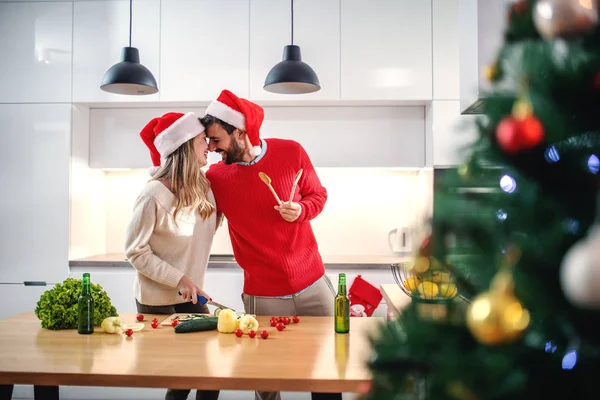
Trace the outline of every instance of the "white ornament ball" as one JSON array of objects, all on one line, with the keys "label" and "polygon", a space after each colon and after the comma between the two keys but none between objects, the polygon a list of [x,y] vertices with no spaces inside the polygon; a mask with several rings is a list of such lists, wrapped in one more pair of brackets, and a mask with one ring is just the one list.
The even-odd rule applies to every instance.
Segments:
[{"label": "white ornament ball", "polygon": [[561,287],[567,298],[573,305],[583,308],[592,309],[600,309],[600,228],[596,227],[590,230],[588,236],[572,246],[565,255],[562,261],[560,275]]},{"label": "white ornament ball", "polygon": [[535,25],[540,35],[546,39],[551,39],[559,37],[567,38],[580,35],[594,28],[598,22],[598,8],[597,0],[538,0],[533,11],[533,17]]}]

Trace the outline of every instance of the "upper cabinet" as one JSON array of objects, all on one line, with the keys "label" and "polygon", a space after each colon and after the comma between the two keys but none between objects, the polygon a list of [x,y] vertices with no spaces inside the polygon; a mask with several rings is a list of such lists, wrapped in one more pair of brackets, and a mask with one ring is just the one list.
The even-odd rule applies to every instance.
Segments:
[{"label": "upper cabinet", "polygon": [[342,0],[341,8],[341,100],[432,100],[432,46],[431,1],[399,0]]},{"label": "upper cabinet", "polygon": [[249,24],[249,0],[229,0],[225,1],[203,0],[163,0],[162,5],[160,29],[161,33],[160,58],[161,83],[160,92],[160,101],[203,101],[215,99],[222,89],[228,89],[242,97],[248,97]]},{"label": "upper cabinet", "polygon": [[[73,77],[73,102],[90,102],[129,101],[134,102],[158,100],[158,94],[143,96],[130,96],[107,93],[99,89],[102,79],[107,70],[121,60],[121,49],[129,45],[129,1],[123,0],[114,1],[88,1],[74,2]],[[132,20],[132,47],[138,48],[140,53],[140,62],[149,69],[157,80],[160,91],[161,85],[159,73],[160,11],[160,0],[133,0]]]},{"label": "upper cabinet", "polygon": [[27,3],[0,3],[0,52],[4,58],[0,65],[0,103],[67,103],[71,101],[71,69],[73,4],[69,2]]},{"label": "upper cabinet", "polygon": [[[101,1],[76,1],[72,3],[7,3],[2,6],[5,10],[65,9],[63,23],[51,25],[66,35],[62,41],[70,44],[70,7],[73,14],[73,101],[85,103],[104,102],[180,102],[205,103],[215,99],[223,89],[228,89],[240,96],[257,101],[279,101],[285,103],[309,101],[425,101],[457,98],[457,8],[458,0],[294,0],[293,43],[301,48],[303,61],[315,69],[322,89],[312,94],[294,95],[273,94],[262,89],[269,70],[282,60],[283,47],[292,43],[292,13],[290,0],[133,0],[132,46],[140,50],[141,61],[157,78],[160,93],[148,96],[128,96],[105,93],[99,87],[104,73],[120,59],[120,51],[129,41],[129,9],[127,0]],[[0,66],[1,77],[11,90],[0,95],[24,96],[32,91],[16,90],[31,84],[35,92],[70,92],[69,69],[60,80],[49,74],[48,79],[34,85],[27,81],[29,64],[24,61],[13,75],[22,76],[21,83],[10,79],[6,73],[14,64]],[[34,14],[21,12],[25,15],[15,17],[3,12],[0,17],[0,31],[10,36],[13,30],[20,30],[16,41],[22,41],[40,30],[13,25],[16,19],[38,23]],[[0,40],[0,46],[14,48],[25,57],[27,46]],[[43,89],[42,82],[57,90]]]},{"label": "upper cabinet", "polygon": [[433,0],[432,4],[433,38],[432,44],[433,62],[433,100],[456,100],[460,98],[459,79],[459,24],[460,20],[459,15],[459,4],[461,0]]},{"label": "upper cabinet", "polygon": [[284,46],[291,44],[291,1],[279,0],[250,0],[250,99],[255,100],[291,100],[295,101],[310,100],[338,100],[340,96],[339,74],[340,68],[340,0],[294,0],[294,44],[300,47],[303,61],[312,67],[318,76],[322,89],[314,93],[299,95],[281,95],[268,92],[263,89],[265,79],[270,69],[282,60]]},{"label": "upper cabinet", "polygon": [[[261,128],[261,137],[290,139],[302,143],[316,167],[423,167],[425,163],[425,114],[423,106],[388,106],[372,107],[350,106],[330,106],[324,107],[307,105],[301,107],[265,106],[265,119]],[[139,137],[139,132],[148,121],[169,111],[190,112],[203,116],[205,108],[117,108],[91,109],[89,124],[89,167],[94,168],[149,168],[151,164],[148,150]],[[210,153],[209,164],[221,160],[217,153]],[[365,151],[371,147],[377,151]],[[82,136],[86,132],[77,132]]]}]

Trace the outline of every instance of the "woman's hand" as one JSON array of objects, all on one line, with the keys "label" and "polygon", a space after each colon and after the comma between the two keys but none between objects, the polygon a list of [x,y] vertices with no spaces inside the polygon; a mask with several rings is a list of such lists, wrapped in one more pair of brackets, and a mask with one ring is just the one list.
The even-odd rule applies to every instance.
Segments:
[{"label": "woman's hand", "polygon": [[196,285],[191,279],[184,275],[180,280],[177,287],[182,296],[185,301],[192,301],[195,305],[198,301],[197,294],[199,294],[209,300],[213,300],[210,296]]}]

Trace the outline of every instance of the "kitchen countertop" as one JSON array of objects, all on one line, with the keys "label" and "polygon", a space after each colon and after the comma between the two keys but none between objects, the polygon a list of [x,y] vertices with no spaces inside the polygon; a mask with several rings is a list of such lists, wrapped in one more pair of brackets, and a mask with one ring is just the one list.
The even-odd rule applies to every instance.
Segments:
[{"label": "kitchen countertop", "polygon": [[[328,255],[322,255],[323,260],[327,269],[344,269],[348,270],[357,269],[389,269],[391,264],[399,264],[412,262],[413,258],[411,254],[407,253],[406,255],[392,256],[371,256],[367,255],[363,256],[346,255],[342,256]],[[84,258],[69,260],[69,267],[131,267],[123,253],[110,253],[108,254],[100,254]],[[237,268],[238,265],[232,255],[210,255],[208,268]]]},{"label": "kitchen countertop", "polygon": [[379,287],[384,300],[386,302],[388,309],[388,314],[392,313],[391,317],[397,318],[406,306],[411,303],[411,297],[404,293],[397,283],[392,284],[383,284]]},{"label": "kitchen countertop", "polygon": [[[150,327],[150,320],[154,315],[145,315],[144,328],[129,338],[121,334],[104,334],[99,326],[92,335],[78,335],[76,330],[50,331],[42,328],[33,311],[0,320],[0,384],[60,385],[128,387],[149,387],[182,389],[191,387],[208,390],[238,390],[328,392],[362,392],[371,379],[367,364],[371,351],[367,336],[376,332],[383,320],[379,318],[352,318],[350,334],[334,334],[332,317],[302,317],[298,324],[290,323],[282,333],[270,326],[267,316],[259,316],[260,330],[268,330],[268,339],[243,337],[211,331],[176,334],[170,326]],[[121,314],[124,323],[135,323],[135,314]],[[168,316],[155,315],[160,321]]]}]

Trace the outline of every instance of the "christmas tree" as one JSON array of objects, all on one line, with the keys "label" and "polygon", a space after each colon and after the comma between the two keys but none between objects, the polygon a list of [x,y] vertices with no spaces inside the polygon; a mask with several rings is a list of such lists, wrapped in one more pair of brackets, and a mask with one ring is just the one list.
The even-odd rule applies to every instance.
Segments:
[{"label": "christmas tree", "polygon": [[434,213],[429,225],[431,230],[399,282],[414,299],[397,320],[385,324],[372,338],[373,357],[368,363],[373,376],[371,389],[363,398],[383,400],[407,398],[416,391],[419,398],[460,400],[561,398],[566,399],[599,399],[600,387],[594,380],[600,375],[600,230],[598,226],[598,174],[600,167],[600,36],[598,4],[595,0],[529,0],[513,2],[508,6],[504,41],[493,64],[485,72],[491,84],[484,108],[484,116],[477,121],[479,136],[471,145],[463,165],[447,173],[435,190]]}]

